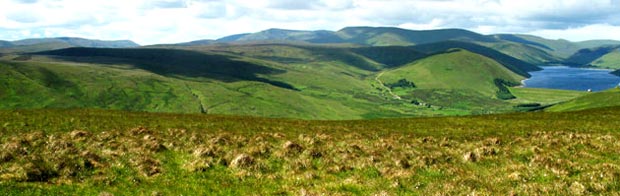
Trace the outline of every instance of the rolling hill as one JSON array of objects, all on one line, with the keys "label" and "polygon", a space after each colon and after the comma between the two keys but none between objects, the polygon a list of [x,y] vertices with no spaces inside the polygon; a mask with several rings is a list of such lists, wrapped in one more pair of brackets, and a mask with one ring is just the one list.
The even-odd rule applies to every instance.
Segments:
[{"label": "rolling hill", "polygon": [[[103,41],[74,38],[32,39],[6,43],[7,47],[0,49],[0,86],[0,108],[98,108],[140,111],[221,114],[312,119],[355,119],[385,117],[476,114],[517,111],[514,106],[535,103],[553,104],[579,95],[571,92],[562,92],[562,97],[547,90],[515,90],[508,87],[519,85],[519,81],[530,76],[527,72],[541,70],[536,65],[564,60],[556,54],[564,45],[566,51],[583,46],[596,46],[614,42],[596,41],[575,43],[521,35],[483,35],[461,29],[449,29],[416,31],[396,28],[374,27],[348,27],[338,31],[300,31],[280,29],[271,29],[256,33],[234,35],[215,40],[200,40],[186,43],[127,48],[111,48],[137,46],[128,42]],[[571,60],[591,60],[605,66],[615,61],[617,48],[604,46],[593,49],[581,49]]]},{"label": "rolling hill", "polygon": [[497,40],[473,32],[461,29],[420,30],[419,31],[396,28],[384,27],[348,27],[336,32],[342,37],[349,42],[360,44],[376,46],[399,45],[416,45],[451,40],[467,41],[486,42],[492,42]]},{"label": "rolling hill", "polygon": [[447,41],[445,42],[440,42],[428,44],[413,46],[413,48],[420,51],[424,51],[428,53],[436,53],[445,51],[454,48],[462,48],[485,56],[493,59],[505,66],[512,71],[518,74],[527,77],[531,76],[526,72],[542,70],[535,65],[528,63],[492,49],[472,43],[452,41]]},{"label": "rolling hill", "polygon": [[494,42],[484,43],[478,42],[476,43],[498,51],[515,58],[528,63],[536,65],[543,65],[556,63],[564,61],[561,58],[549,53],[549,52],[539,48],[529,45],[518,43],[502,41],[500,42]]},{"label": "rolling hill", "polygon": [[620,69],[620,48],[616,48],[610,52],[591,62],[590,65],[595,67],[611,69]]},{"label": "rolling hill", "polygon": [[569,101],[558,104],[546,109],[546,111],[558,112],[563,111],[573,111],[590,109],[597,108],[611,107],[620,105],[620,88],[615,88],[609,90],[600,92],[592,93],[579,97]]},{"label": "rolling hill", "polygon": [[340,43],[344,40],[335,33],[336,32],[322,30],[316,31],[301,31],[297,30],[275,29],[270,29],[260,32],[248,34],[241,34],[229,36],[221,38],[216,41],[223,42],[246,41],[278,40],[299,41],[313,43]]},{"label": "rolling hill", "polygon": [[620,44],[620,41],[612,40],[594,40],[578,42],[573,42],[566,40],[561,39],[555,40],[547,39],[540,37],[530,35],[514,34],[501,34],[497,35],[490,35],[498,39],[519,43],[535,47],[543,50],[555,56],[563,59],[568,58],[578,52],[579,50],[587,48],[595,48],[612,45],[616,45]]},{"label": "rolling hill", "polygon": [[140,46],[132,41],[126,40],[111,41],[99,40],[86,39],[82,38],[66,37],[60,37],[58,38],[45,38],[27,39],[14,41],[3,44],[0,43],[0,53],[13,53],[36,52],[66,48],[73,47],[83,47],[106,48],[125,48],[136,47]]},{"label": "rolling hill", "polygon": [[454,50],[439,54],[387,71],[379,78],[386,83],[395,83],[403,79],[413,82],[416,86],[415,89],[453,89],[473,91],[489,97],[494,97],[496,92],[499,90],[494,81],[494,80],[499,79],[511,84],[519,83],[525,77],[518,75],[492,59],[463,49],[452,49]]},{"label": "rolling hill", "polygon": [[[608,46],[604,47],[590,48],[582,49],[577,52],[564,61],[566,62],[564,63],[574,66],[592,66],[592,62],[593,63],[604,56],[608,54],[618,50],[620,48],[620,44],[619,46]],[[614,62],[610,62],[608,63],[612,63]]]},{"label": "rolling hill", "polygon": [[[226,114],[313,119],[354,119],[376,117],[423,115],[435,115],[447,112],[469,113],[465,110],[447,110],[439,112],[425,108],[418,108],[406,103],[387,100],[365,79],[375,72],[360,67],[360,61],[372,65],[381,65],[345,49],[333,48],[341,53],[330,52],[329,48],[308,48],[293,46],[269,46],[260,47],[247,46],[232,46],[228,48],[204,49],[208,51],[152,48],[128,49],[73,48],[33,54],[23,60],[18,60],[13,56],[3,56],[0,83],[3,87],[0,93],[1,108],[69,108],[78,107],[169,112]],[[235,51],[246,52],[246,56],[233,55]],[[300,61],[296,57],[308,59]]]},{"label": "rolling hill", "polygon": [[222,42],[255,41],[281,40],[294,41],[299,41],[311,43],[351,43],[370,46],[402,46],[429,43],[441,41],[452,40],[491,42],[496,40],[470,31],[459,29],[452,29],[430,30],[416,31],[397,28],[381,27],[347,27],[335,32],[322,30],[318,31],[305,31],[278,29],[270,29],[255,33],[233,35],[216,40]]},{"label": "rolling hill", "polygon": [[[515,103],[497,99],[495,94],[503,83],[498,86],[494,80],[485,80],[479,92],[456,87],[443,89],[421,88],[419,93],[401,100],[395,99],[376,79],[377,75],[386,70],[399,69],[415,62],[434,57],[443,51],[419,50],[414,47],[391,46],[387,47],[359,47],[307,44],[234,44],[230,45],[164,46],[124,49],[94,48],[71,48],[27,54],[9,54],[1,58],[0,97],[0,108],[98,108],[140,111],[225,114],[312,119],[350,119],[407,116],[448,115],[510,111]],[[503,64],[488,62],[486,69],[499,65],[501,70],[515,70],[525,73],[524,69],[532,68],[514,61],[499,59]],[[512,58],[497,52],[482,59],[476,52],[469,52],[463,57],[486,61],[495,58]],[[448,102],[458,99],[469,104],[435,104],[434,108],[412,103],[413,100],[424,100],[430,103]],[[508,83],[519,81],[511,76],[499,75]],[[459,71],[455,70],[448,78],[456,78]],[[473,70],[464,68],[463,77]]]},{"label": "rolling hill", "polygon": [[564,63],[567,58],[566,63],[575,64],[574,59],[568,59],[572,56],[579,55],[580,50],[591,48],[607,47],[620,44],[620,41],[610,40],[594,40],[578,42],[571,42],[567,40],[552,40],[530,35],[510,34],[484,35],[461,29],[416,30],[412,30],[390,27],[346,27],[337,31],[329,31],[325,30],[309,31],[278,29],[270,29],[254,33],[247,33],[228,36],[215,40],[199,40],[191,42],[175,44],[181,46],[195,46],[217,44],[251,44],[270,43],[301,44],[305,43],[316,44],[352,44],[364,46],[411,46],[450,41],[466,42],[487,47],[528,63],[538,65]]}]

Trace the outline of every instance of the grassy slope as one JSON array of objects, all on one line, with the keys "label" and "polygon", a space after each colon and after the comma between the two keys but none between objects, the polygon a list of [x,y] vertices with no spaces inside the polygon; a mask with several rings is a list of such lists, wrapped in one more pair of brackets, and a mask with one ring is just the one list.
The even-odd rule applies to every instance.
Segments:
[{"label": "grassy slope", "polygon": [[617,49],[613,51],[604,55],[591,63],[592,66],[597,67],[611,69],[620,69],[620,49]]},{"label": "grassy slope", "polygon": [[[200,113],[202,109],[206,113],[229,114],[238,114],[279,117],[317,118],[336,119],[359,118],[360,112],[345,106],[340,102],[327,99],[319,99],[263,83],[249,81],[225,82],[207,79],[186,79],[171,77],[167,77],[138,69],[126,70],[106,67],[102,65],[96,66],[80,64],[76,65],[60,63],[16,63],[12,65],[2,64],[5,85],[4,92],[0,96],[3,100],[2,108],[85,107],[147,111]],[[330,107],[322,109],[325,105]]]},{"label": "grassy slope", "polygon": [[422,51],[429,53],[440,53],[448,50],[454,48],[462,48],[485,56],[491,58],[500,63],[507,68],[516,73],[525,77],[531,76],[526,72],[542,70],[535,65],[526,62],[497,51],[486,47],[471,43],[464,42],[450,41],[445,42],[441,42],[414,46],[412,47],[417,50]]},{"label": "grassy slope", "polygon": [[542,105],[546,105],[553,104],[570,100],[578,97],[587,94],[587,92],[580,91],[560,90],[550,89],[528,88],[509,88],[512,94],[518,98],[513,101],[520,103],[538,103]]},{"label": "grassy slope", "polygon": [[[499,195],[509,193],[524,195],[552,194],[557,195],[599,194],[605,195],[620,191],[620,185],[616,179],[620,172],[618,145],[620,121],[619,108],[566,113],[526,113],[461,117],[400,119],[360,121],[307,121],[204,115],[190,115],[92,110],[34,110],[0,111],[0,189],[7,195],[73,194],[82,195],[112,194],[119,195],[174,194],[262,195],[287,194],[369,195],[373,194],[404,195],[455,195],[466,194]],[[253,160],[234,165],[232,160],[245,153]]]},{"label": "grassy slope", "polygon": [[495,99],[498,88],[493,81],[496,79],[503,79],[510,82],[518,83],[523,77],[514,73],[495,61],[486,57],[465,50],[459,49],[459,50],[433,56],[399,67],[384,72],[378,79],[388,86],[395,83],[400,80],[405,79],[415,84],[416,88],[404,88],[396,87],[391,90],[404,100],[429,104],[433,107],[466,109],[471,113],[483,113],[511,110],[510,103]]},{"label": "grassy slope", "polygon": [[548,63],[557,62],[561,62],[561,59],[551,54],[544,50],[532,46],[519,43],[504,42],[488,43],[484,43],[482,42],[478,44],[484,45],[491,48],[513,57],[526,62],[536,65],[542,65]]},{"label": "grassy slope", "polygon": [[387,83],[393,83],[401,79],[406,79],[415,83],[418,88],[423,89],[457,89],[468,90],[478,92],[486,96],[492,97],[497,90],[493,80],[497,78],[512,82],[519,82],[523,77],[512,72],[500,64],[486,57],[464,50],[460,50],[436,55],[421,60],[386,72],[380,79]]},{"label": "grassy slope", "polygon": [[552,111],[556,112],[561,111],[568,111],[583,110],[587,109],[596,108],[616,106],[620,105],[620,89],[615,88],[607,91],[593,93],[582,96],[569,101],[558,104],[547,109],[547,111]]},{"label": "grassy slope", "polygon": [[[374,117],[441,114],[441,112],[408,106],[385,99],[381,92],[375,89],[366,77],[372,75],[372,70],[380,69],[381,65],[347,49],[337,48],[314,48],[266,45],[262,46],[249,46],[206,48],[192,48],[197,51],[204,51],[205,55],[175,50],[171,51],[156,49],[132,49],[125,52],[121,50],[100,49],[84,52],[64,51],[68,57],[54,58],[35,56],[29,61],[5,61],[2,65],[4,75],[1,79],[7,87],[1,95],[3,108],[81,107],[174,112],[199,112],[223,114],[235,114],[312,119],[352,119]],[[296,90],[281,87],[291,84]],[[239,66],[247,67],[243,69],[230,69]],[[245,57],[234,55],[243,53]],[[14,87],[28,87],[18,89]],[[14,92],[23,90],[28,92]]]},{"label": "grassy slope", "polygon": [[[409,63],[427,55],[411,47],[354,48],[341,46],[274,44],[256,44],[252,45],[231,45],[178,47],[174,49],[153,48],[133,49],[71,49],[56,51],[59,56],[27,56],[5,55],[0,63],[0,83],[4,88],[0,89],[0,108],[57,108],[80,107],[118,109],[141,111],[223,114],[230,114],[311,119],[349,119],[429,115],[448,115],[510,111],[514,103],[492,99],[492,88],[482,87],[484,96],[475,91],[463,89],[456,91],[451,88],[443,89],[419,88],[413,97],[408,90],[394,90],[407,97],[403,100],[396,100],[375,79],[376,75],[384,69]],[[410,103],[416,98],[439,107],[423,107]],[[454,79],[461,77],[457,74],[449,77]],[[395,59],[392,54],[402,55]]]}]

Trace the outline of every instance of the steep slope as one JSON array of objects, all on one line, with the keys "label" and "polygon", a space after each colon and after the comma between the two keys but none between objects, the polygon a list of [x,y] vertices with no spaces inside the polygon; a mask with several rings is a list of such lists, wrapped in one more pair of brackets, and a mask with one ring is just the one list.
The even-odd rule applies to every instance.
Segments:
[{"label": "steep slope", "polygon": [[524,77],[517,74],[511,71],[499,63],[490,58],[462,49],[454,49],[446,53],[438,54],[386,72],[379,78],[386,83],[395,83],[403,79],[413,82],[417,89],[449,89],[464,90],[476,92],[488,97],[494,97],[499,90],[496,80],[503,80],[507,85],[512,84],[518,84]]},{"label": "steep slope", "polygon": [[620,69],[620,48],[612,51],[595,60],[591,63],[592,66],[601,68],[614,69]]},{"label": "steep slope", "polygon": [[238,61],[225,56],[207,54],[186,50],[164,49],[113,49],[91,48],[70,48],[65,49],[36,53],[42,55],[50,55],[68,57],[79,57],[74,61],[86,61],[97,57],[112,58],[112,62],[103,62],[106,63],[117,63],[130,64],[137,68],[143,69],[157,74],[169,76],[192,77],[206,77],[225,81],[246,80],[262,82],[283,88],[294,89],[291,85],[282,82],[274,81],[259,77],[260,74],[275,74],[285,72],[281,70],[274,69],[264,66],[243,61]]},{"label": "steep slope", "polygon": [[475,44],[463,42],[451,41],[444,42],[440,42],[436,43],[413,46],[414,49],[425,52],[430,53],[440,53],[444,51],[448,50],[452,48],[462,48],[482,55],[493,59],[505,66],[505,67],[518,74],[525,77],[529,77],[531,75],[526,72],[542,70],[540,68],[532,64],[528,63],[492,49],[482,46]]},{"label": "steep slope", "polygon": [[535,65],[543,65],[545,64],[561,62],[562,59],[553,55],[542,49],[529,45],[519,43],[509,42],[495,42],[491,43],[478,43],[482,45],[498,51],[515,58],[526,62]]},{"label": "steep slope", "polygon": [[620,44],[620,41],[612,40],[593,40],[578,42],[571,42],[567,40],[560,39],[556,40],[548,39],[531,35],[526,35],[518,34],[514,35],[510,34],[501,34],[497,35],[491,35],[498,39],[519,43],[536,47],[545,51],[555,56],[562,58],[568,58],[572,55],[576,53],[580,50],[586,48],[595,48],[612,45],[616,45]]},{"label": "steep slope", "polygon": [[558,104],[546,109],[546,111],[551,111],[555,112],[564,111],[573,111],[590,109],[597,108],[619,106],[620,104],[620,88],[616,88],[605,91],[593,93],[588,94],[566,102]]},{"label": "steep slope", "polygon": [[582,49],[580,50],[565,60],[565,63],[575,66],[590,66],[593,62],[602,57],[619,49],[620,47],[620,46],[607,46],[605,47],[590,48]]},{"label": "steep slope", "polygon": [[406,64],[425,57],[429,55],[429,54],[416,50],[410,47],[398,46],[386,46],[384,47],[371,47],[351,48],[352,51],[376,62],[386,65],[386,67],[394,67]]}]

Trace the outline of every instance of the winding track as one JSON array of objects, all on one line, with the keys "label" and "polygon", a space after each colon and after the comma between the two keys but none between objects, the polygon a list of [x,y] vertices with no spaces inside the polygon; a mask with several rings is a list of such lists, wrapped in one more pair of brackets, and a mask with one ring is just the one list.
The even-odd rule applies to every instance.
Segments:
[{"label": "winding track", "polygon": [[391,89],[389,87],[385,86],[383,82],[379,79],[385,72],[382,72],[378,74],[375,79],[383,88],[387,89],[388,93],[392,96],[392,98],[399,100],[403,99],[399,96],[393,93]]}]

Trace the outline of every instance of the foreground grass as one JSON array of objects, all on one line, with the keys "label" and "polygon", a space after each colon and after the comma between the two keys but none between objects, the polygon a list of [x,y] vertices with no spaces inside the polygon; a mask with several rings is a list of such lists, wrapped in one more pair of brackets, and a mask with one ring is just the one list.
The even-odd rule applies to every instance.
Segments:
[{"label": "foreground grass", "polygon": [[133,113],[118,111],[90,110],[34,110],[0,111],[0,190],[9,195],[72,194],[90,195],[105,194],[125,195],[168,194],[180,195],[211,194],[217,195],[278,194],[312,195],[317,194],[341,195],[358,194],[364,195],[443,194],[606,194],[620,191],[620,156],[619,147],[620,107],[567,113],[528,113],[459,117],[371,120],[365,121],[309,121],[222,116],[151,113]]}]

